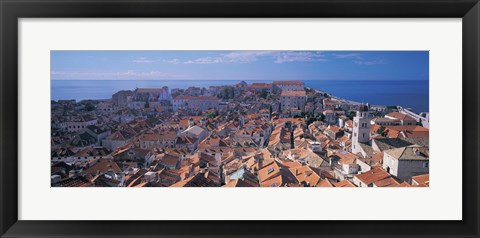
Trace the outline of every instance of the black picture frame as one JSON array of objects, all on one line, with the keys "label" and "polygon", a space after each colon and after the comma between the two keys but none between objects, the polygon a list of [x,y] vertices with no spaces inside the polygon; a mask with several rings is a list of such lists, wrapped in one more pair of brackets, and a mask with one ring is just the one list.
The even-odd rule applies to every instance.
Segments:
[{"label": "black picture frame", "polygon": [[[480,6],[477,0],[285,0],[141,0],[96,1],[92,0],[0,0],[1,33],[0,128],[0,212],[0,233],[2,237],[148,237],[196,237],[260,237],[264,236],[281,237],[297,237],[301,236],[326,237],[479,237],[479,208],[478,204],[479,192],[479,108]],[[354,17],[389,18],[462,18],[463,58],[462,100],[463,118],[463,148],[462,203],[463,221],[457,221],[32,221],[18,220],[18,189],[17,185],[18,159],[18,102],[18,18],[76,18],[87,18],[176,17],[180,18],[203,17],[225,18],[234,17],[314,18],[321,17],[350,18]]]}]

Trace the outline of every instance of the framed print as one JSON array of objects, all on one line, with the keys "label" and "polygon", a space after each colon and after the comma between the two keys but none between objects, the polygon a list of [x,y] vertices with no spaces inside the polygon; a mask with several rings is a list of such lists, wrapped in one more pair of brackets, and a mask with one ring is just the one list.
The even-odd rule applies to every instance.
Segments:
[{"label": "framed print", "polygon": [[120,1],[2,1],[1,110],[0,130],[1,138],[1,217],[1,237],[46,236],[150,236],[289,237],[293,236],[344,237],[376,236],[416,237],[427,236],[478,237],[478,109],[479,5],[477,1],[300,1]]}]

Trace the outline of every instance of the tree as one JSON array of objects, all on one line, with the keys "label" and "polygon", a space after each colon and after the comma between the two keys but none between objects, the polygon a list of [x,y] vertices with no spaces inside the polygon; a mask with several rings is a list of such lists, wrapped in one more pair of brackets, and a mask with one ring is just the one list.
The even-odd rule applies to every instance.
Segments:
[{"label": "tree", "polygon": [[349,119],[352,120],[354,120],[352,119],[356,116],[356,112],[354,111],[349,111],[348,116]]},{"label": "tree", "polygon": [[262,89],[260,93],[260,97],[265,99],[266,97],[267,99],[268,93],[266,89]]},{"label": "tree", "polygon": [[86,111],[93,111],[95,108],[95,106],[90,103],[86,103],[85,108]]},{"label": "tree", "polygon": [[375,132],[378,134],[384,137],[386,137],[388,134],[388,128],[387,130],[384,126],[380,126],[380,128]]},{"label": "tree", "polygon": [[149,108],[149,103],[147,98],[145,101],[145,105],[144,106],[145,108]]},{"label": "tree", "polygon": [[218,116],[218,112],[216,111],[214,111],[214,112],[206,114],[206,117],[209,118],[214,118]]},{"label": "tree", "polygon": [[325,115],[321,113],[319,115],[318,113],[317,119],[320,121],[324,121],[325,119]]},{"label": "tree", "polygon": [[234,88],[231,86],[226,86],[222,88],[217,95],[218,98],[223,99],[233,99],[234,97]]}]

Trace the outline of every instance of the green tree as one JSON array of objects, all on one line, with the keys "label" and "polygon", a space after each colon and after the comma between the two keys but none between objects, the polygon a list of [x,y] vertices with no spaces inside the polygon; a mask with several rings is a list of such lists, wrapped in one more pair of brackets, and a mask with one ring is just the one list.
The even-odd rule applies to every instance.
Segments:
[{"label": "green tree", "polygon": [[218,98],[223,99],[233,99],[234,97],[234,88],[231,86],[226,86],[222,88],[217,95]]},{"label": "green tree", "polygon": [[354,111],[349,111],[348,113],[348,117],[350,120],[354,120],[352,119],[356,116],[356,112]]},{"label": "green tree", "polygon": [[262,89],[260,93],[260,97],[265,99],[266,97],[267,99],[268,93],[266,89]]},{"label": "green tree", "polygon": [[388,134],[388,128],[387,130],[384,126],[380,126],[380,128],[375,132],[378,134],[384,137],[386,137]]},{"label": "green tree", "polygon": [[149,108],[149,103],[147,98],[145,101],[145,105],[144,106],[145,108]]},{"label": "green tree", "polygon": [[95,108],[95,106],[90,103],[87,103],[85,106],[85,110],[88,111],[93,111]]},{"label": "green tree", "polygon": [[319,113],[317,117],[318,121],[324,121],[325,119],[325,115],[321,113],[320,114]]},{"label": "green tree", "polygon": [[206,114],[206,117],[209,118],[214,118],[218,116],[218,112],[216,111],[214,111],[214,112]]}]

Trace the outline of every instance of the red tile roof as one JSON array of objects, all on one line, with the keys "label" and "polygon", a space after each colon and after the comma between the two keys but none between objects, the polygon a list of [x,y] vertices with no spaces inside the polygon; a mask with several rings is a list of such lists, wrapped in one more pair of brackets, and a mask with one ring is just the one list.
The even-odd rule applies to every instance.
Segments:
[{"label": "red tile roof", "polygon": [[274,81],[273,84],[282,85],[303,85],[305,84],[301,81]]},{"label": "red tile roof", "polygon": [[339,182],[332,184],[336,187],[356,187],[353,183],[348,180],[343,180]]},{"label": "red tile roof", "polygon": [[429,174],[422,174],[424,175],[420,175],[414,176],[412,178],[412,182],[415,182],[419,184],[429,185]]},{"label": "red tile roof", "polygon": [[281,94],[282,97],[306,97],[306,92],[304,91],[282,91]]},{"label": "red tile roof", "polygon": [[415,119],[408,115],[402,113],[396,112],[392,112],[386,115],[387,116],[392,117],[397,119],[400,120],[411,120],[416,121]]},{"label": "red tile roof", "polygon": [[379,167],[375,167],[370,170],[361,174],[358,174],[354,176],[361,181],[363,183],[368,185],[381,180],[391,177],[391,175],[381,168]]}]

